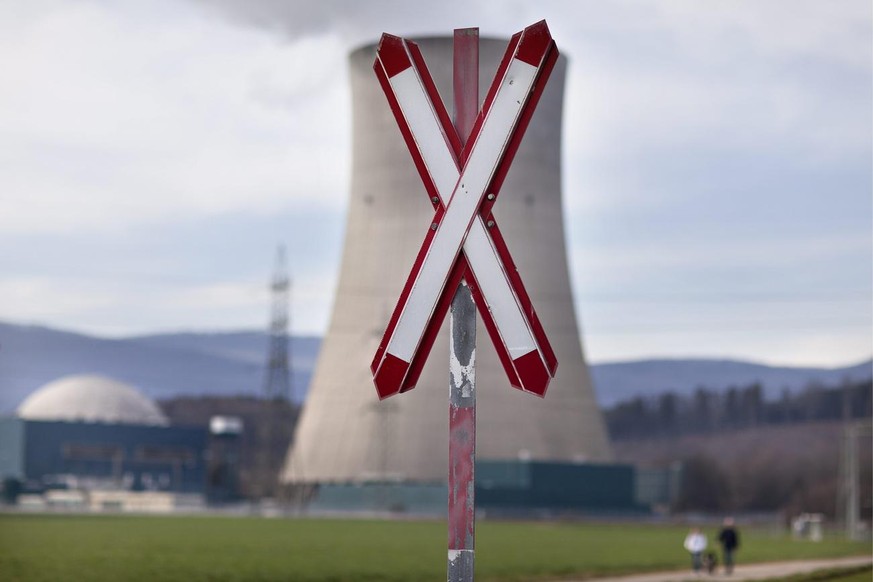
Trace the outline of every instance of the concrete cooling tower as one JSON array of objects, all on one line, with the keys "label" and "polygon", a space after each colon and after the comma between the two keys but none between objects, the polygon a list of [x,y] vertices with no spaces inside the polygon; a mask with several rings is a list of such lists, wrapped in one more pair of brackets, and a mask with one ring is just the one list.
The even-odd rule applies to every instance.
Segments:
[{"label": "concrete cooling tower", "polygon": [[[369,366],[433,215],[432,207],[373,69],[375,44],[355,50],[349,59],[353,100],[353,166],[347,226],[341,273],[332,316],[293,443],[280,478],[286,483],[308,483],[377,481],[436,482],[446,480],[448,457],[448,335],[446,322],[414,390],[379,402]],[[477,330],[477,455],[479,459],[571,462],[611,460],[611,451],[582,350],[568,274],[561,197],[561,142],[562,104],[566,63],[562,57],[556,65],[508,174],[494,212],[522,278],[560,363],[544,400],[511,388],[482,322]],[[451,111],[453,42],[451,37],[417,40],[447,108]],[[487,90],[507,45],[505,40],[480,40],[480,90]]]}]

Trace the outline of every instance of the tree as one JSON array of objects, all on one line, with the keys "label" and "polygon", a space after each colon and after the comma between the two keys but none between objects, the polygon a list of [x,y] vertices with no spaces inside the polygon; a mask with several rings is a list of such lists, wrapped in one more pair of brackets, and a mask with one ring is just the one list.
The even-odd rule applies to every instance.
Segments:
[{"label": "tree", "polygon": [[699,454],[685,459],[682,463],[682,473],[680,481],[680,492],[674,509],[678,511],[704,511],[715,512],[730,508],[730,489],[727,475],[720,465],[710,457]]},{"label": "tree", "polygon": [[661,395],[658,400],[658,422],[661,434],[670,435],[677,433],[677,404],[678,398],[676,394],[672,392],[668,392]]},{"label": "tree", "polygon": [[727,391],[724,398],[724,402],[723,411],[724,425],[728,427],[735,427],[738,425],[740,416],[740,409],[738,389],[732,385]]},{"label": "tree", "polygon": [[715,412],[714,407],[714,395],[702,387],[698,387],[695,392],[693,398],[694,403],[692,409],[693,416],[690,425],[700,432],[709,432],[713,429]]},{"label": "tree", "polygon": [[740,404],[742,412],[742,424],[748,426],[757,426],[761,420],[763,405],[763,391],[760,383],[755,383],[742,390],[740,398],[741,402]]}]

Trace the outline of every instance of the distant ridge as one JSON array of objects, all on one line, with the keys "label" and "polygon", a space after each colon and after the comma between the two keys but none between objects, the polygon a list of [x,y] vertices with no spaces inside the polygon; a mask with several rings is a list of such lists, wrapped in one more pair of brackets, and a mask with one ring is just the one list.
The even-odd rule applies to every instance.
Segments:
[{"label": "distant ridge", "polygon": [[777,367],[736,360],[712,359],[652,359],[635,361],[599,364],[590,366],[600,406],[608,406],[639,395],[653,395],[671,391],[680,394],[690,394],[699,387],[705,387],[711,390],[725,390],[731,387],[744,387],[756,382],[762,385],[766,399],[776,398],[785,390],[793,392],[804,388],[813,383],[834,386],[845,380],[866,380],[873,377],[873,360],[839,368]]},{"label": "distant ridge", "polygon": [[[267,345],[267,334],[257,331],[201,333],[193,332],[166,333],[118,339],[99,338],[42,326],[27,326],[0,322],[0,414],[10,413],[33,391],[48,382],[70,374],[95,373],[106,375],[131,384],[153,399],[165,399],[181,396],[211,395],[215,396],[248,395],[261,396]],[[670,390],[688,394],[700,386],[718,390],[760,381],[768,397],[778,396],[783,389],[800,390],[813,381],[832,386],[845,379],[864,380],[873,377],[873,360],[851,366],[832,369],[816,368],[774,367],[742,361],[711,359],[654,359],[589,365],[600,405],[607,406],[640,394],[656,394]],[[321,344],[318,337],[293,337],[291,343],[294,366],[293,384],[295,401],[303,401]]]},{"label": "distant ridge", "polygon": [[[0,322],[0,414],[10,413],[33,391],[48,382],[70,374],[93,373],[105,375],[131,384],[153,399],[171,398],[178,395],[262,395],[267,344],[266,334],[255,332],[161,334],[120,339],[105,339],[39,326],[24,326]],[[294,337],[291,342],[294,365],[292,384],[296,400],[303,400],[320,341],[317,337]]]}]

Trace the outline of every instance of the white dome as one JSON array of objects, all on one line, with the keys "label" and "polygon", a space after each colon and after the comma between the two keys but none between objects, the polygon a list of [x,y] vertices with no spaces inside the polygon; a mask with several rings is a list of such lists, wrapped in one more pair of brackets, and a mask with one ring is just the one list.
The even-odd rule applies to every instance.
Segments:
[{"label": "white dome", "polygon": [[168,420],[156,404],[129,385],[98,375],[77,375],[62,378],[46,384],[28,397],[17,409],[17,416],[29,420],[114,423],[148,425],[169,425]]}]

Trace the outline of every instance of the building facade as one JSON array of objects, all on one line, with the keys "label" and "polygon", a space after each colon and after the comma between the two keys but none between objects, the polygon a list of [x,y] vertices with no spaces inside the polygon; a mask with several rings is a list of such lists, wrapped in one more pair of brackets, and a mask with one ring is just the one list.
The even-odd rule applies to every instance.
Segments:
[{"label": "building facade", "polygon": [[206,461],[204,453],[208,444],[208,432],[205,428],[31,420],[15,417],[0,418],[0,476],[20,480],[26,490],[39,491],[52,488],[117,489],[136,491],[170,491],[180,493],[203,493],[206,481]]}]

